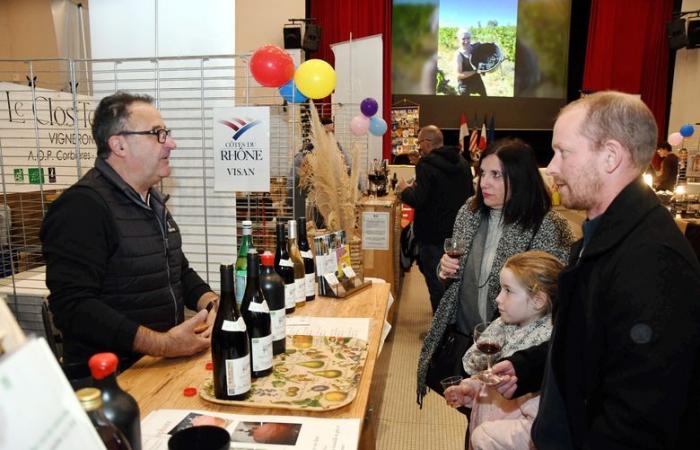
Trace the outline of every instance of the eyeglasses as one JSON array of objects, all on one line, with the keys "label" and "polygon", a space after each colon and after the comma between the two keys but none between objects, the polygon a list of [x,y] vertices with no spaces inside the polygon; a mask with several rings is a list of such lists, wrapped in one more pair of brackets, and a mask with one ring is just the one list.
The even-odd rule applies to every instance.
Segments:
[{"label": "eyeglasses", "polygon": [[166,128],[159,128],[154,130],[144,131],[121,131],[115,135],[153,135],[157,137],[157,141],[162,144],[166,142],[167,138],[171,134],[171,130]]}]

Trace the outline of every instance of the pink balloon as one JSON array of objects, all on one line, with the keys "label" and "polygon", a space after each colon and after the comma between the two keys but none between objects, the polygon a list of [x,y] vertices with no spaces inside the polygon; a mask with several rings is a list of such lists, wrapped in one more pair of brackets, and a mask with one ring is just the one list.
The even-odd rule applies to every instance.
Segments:
[{"label": "pink balloon", "polygon": [[352,118],[350,125],[351,130],[354,135],[359,136],[366,135],[370,126],[370,119],[363,115],[359,115]]},{"label": "pink balloon", "polygon": [[678,132],[673,132],[675,133],[670,134],[667,139],[668,143],[672,145],[672,146],[676,146],[681,144],[683,140],[683,136]]}]

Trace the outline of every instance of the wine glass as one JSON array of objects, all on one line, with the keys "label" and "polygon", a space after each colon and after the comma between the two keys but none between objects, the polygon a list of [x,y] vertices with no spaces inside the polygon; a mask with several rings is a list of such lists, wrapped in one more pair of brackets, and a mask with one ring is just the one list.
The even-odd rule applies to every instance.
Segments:
[{"label": "wine glass", "polygon": [[[467,245],[465,240],[461,238],[452,237],[450,238],[446,238],[444,242],[444,250],[446,254],[452,258],[460,259],[462,255],[466,252]],[[459,279],[461,276],[459,270],[452,274],[447,276],[448,278]]]},{"label": "wine glass", "polygon": [[501,379],[492,373],[493,357],[500,353],[505,340],[505,337],[501,329],[497,329],[493,327],[487,330],[490,324],[489,322],[483,322],[478,324],[474,328],[473,337],[477,350],[485,355],[486,363],[486,368],[473,376],[486,384],[497,384]]}]

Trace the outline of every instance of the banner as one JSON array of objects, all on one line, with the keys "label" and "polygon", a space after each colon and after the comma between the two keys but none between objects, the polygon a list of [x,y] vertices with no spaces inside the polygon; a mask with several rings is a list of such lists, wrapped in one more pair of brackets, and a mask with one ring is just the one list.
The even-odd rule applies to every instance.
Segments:
[{"label": "banner", "polygon": [[270,192],[270,116],[269,107],[235,107],[233,108],[214,108],[213,113],[213,139],[214,157],[215,191],[254,192]]}]

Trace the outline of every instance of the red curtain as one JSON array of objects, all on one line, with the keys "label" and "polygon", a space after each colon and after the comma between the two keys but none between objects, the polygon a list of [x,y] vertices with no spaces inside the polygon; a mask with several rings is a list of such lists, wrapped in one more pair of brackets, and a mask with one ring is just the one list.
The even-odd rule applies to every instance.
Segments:
[{"label": "red curtain", "polygon": [[583,85],[583,89],[595,91],[612,89],[634,94],[639,94],[655,115],[659,131],[659,141],[665,141],[666,113],[670,99],[667,92],[669,51],[665,33],[665,25],[671,18],[674,0],[592,0]]},{"label": "red curtain", "polygon": [[[353,39],[379,34],[383,34],[383,96],[382,101],[383,107],[382,116],[390,125],[391,97],[391,11],[392,7],[391,0],[310,0],[310,6],[309,17],[316,19],[316,23],[321,27],[320,49],[309,56],[324,60],[334,66],[334,55],[330,48],[331,44],[349,40],[351,32]],[[390,131],[383,136],[383,157],[390,159],[391,151]]]}]

